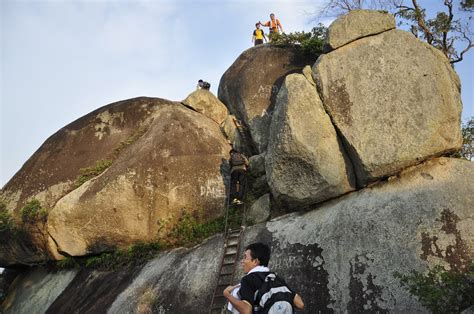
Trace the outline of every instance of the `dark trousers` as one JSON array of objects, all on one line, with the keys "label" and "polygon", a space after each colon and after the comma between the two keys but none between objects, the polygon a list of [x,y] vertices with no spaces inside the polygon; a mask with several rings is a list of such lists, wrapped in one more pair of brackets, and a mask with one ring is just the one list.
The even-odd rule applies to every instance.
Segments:
[{"label": "dark trousers", "polygon": [[230,195],[230,201],[234,200],[236,198],[242,202],[243,198],[246,186],[246,171],[244,170],[234,170],[231,174]]}]

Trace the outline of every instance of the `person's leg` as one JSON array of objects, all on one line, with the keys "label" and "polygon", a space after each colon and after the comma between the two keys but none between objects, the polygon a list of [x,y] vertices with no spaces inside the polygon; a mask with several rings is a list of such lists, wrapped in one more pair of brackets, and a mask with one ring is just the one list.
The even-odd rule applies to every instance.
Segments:
[{"label": "person's leg", "polygon": [[230,191],[229,196],[230,200],[229,201],[231,202],[236,198],[238,197],[237,192],[238,174],[238,173],[239,172],[235,171],[231,173],[230,187]]},{"label": "person's leg", "polygon": [[241,170],[242,171],[238,171],[238,175],[239,187],[237,195],[238,200],[243,201],[243,199],[246,187],[246,175],[245,171]]}]

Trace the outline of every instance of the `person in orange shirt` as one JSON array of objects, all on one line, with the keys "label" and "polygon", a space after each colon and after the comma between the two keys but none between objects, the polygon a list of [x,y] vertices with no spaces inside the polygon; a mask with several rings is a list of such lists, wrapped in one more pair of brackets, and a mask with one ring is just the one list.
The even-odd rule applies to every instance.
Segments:
[{"label": "person in orange shirt", "polygon": [[266,21],[268,22],[262,24],[263,26],[268,27],[269,27],[269,38],[271,38],[273,33],[277,34],[281,32],[283,32],[283,28],[279,20],[280,19],[275,18],[275,14],[271,12],[270,17],[270,21]]}]

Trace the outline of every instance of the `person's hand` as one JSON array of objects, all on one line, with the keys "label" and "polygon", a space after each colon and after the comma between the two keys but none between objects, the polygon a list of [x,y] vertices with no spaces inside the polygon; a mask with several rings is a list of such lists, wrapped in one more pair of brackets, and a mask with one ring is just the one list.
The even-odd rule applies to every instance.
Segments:
[{"label": "person's hand", "polygon": [[231,286],[226,287],[223,292],[223,294],[225,297],[229,296],[236,286],[235,286],[229,285]]}]

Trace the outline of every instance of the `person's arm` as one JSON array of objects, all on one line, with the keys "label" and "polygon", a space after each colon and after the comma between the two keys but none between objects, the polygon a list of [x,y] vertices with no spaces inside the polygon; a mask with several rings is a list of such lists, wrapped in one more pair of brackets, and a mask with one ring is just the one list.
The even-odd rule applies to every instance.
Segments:
[{"label": "person's arm", "polygon": [[255,41],[256,31],[254,31],[253,34],[252,39],[252,43]]},{"label": "person's arm", "polygon": [[279,27],[281,32],[283,33],[283,28],[278,18],[277,20],[277,27]]},{"label": "person's arm", "polygon": [[293,303],[296,308],[300,310],[303,310],[304,308],[304,303],[302,299],[299,294],[295,294],[295,296],[293,300]]},{"label": "person's arm", "polygon": [[252,306],[247,301],[243,300],[243,301],[238,299],[231,295],[232,290],[237,286],[228,286],[223,292],[224,297],[229,301],[240,314],[251,314],[252,312]]},{"label": "person's arm", "polygon": [[261,22],[261,24],[262,26],[269,27],[271,26],[271,21],[268,21],[262,24]]}]

